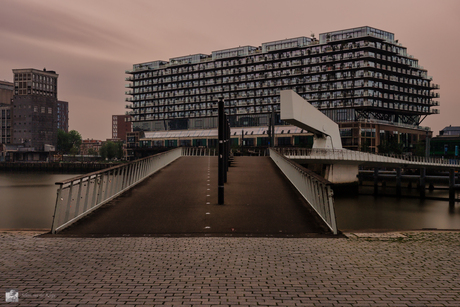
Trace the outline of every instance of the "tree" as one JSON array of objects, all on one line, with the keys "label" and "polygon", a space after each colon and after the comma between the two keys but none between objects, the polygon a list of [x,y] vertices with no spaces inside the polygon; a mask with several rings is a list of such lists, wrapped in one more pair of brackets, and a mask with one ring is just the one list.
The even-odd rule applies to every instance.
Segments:
[{"label": "tree", "polygon": [[81,143],[82,143],[82,138],[79,132],[72,130],[71,131],[67,133],[60,129],[58,131],[57,150],[65,154],[76,154],[79,152]]},{"label": "tree", "polygon": [[88,150],[88,155],[98,155],[98,153],[95,149],[91,148],[89,149]]},{"label": "tree", "polygon": [[402,154],[404,151],[404,144],[400,142],[398,142],[397,138],[392,138],[388,140],[382,140],[380,145],[378,145],[378,152],[381,153],[398,154]]},{"label": "tree", "polygon": [[99,153],[103,159],[107,159],[111,160],[115,158],[122,159],[123,157],[123,146],[122,142],[120,142],[106,141],[102,146]]},{"label": "tree", "polygon": [[420,140],[422,141],[419,141],[415,144],[413,153],[414,153],[415,156],[425,156],[426,152],[426,141],[424,140]]}]

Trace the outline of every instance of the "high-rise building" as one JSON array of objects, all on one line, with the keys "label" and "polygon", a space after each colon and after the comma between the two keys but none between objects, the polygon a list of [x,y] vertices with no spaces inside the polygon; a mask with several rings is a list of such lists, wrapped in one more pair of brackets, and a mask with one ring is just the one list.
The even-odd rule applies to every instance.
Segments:
[{"label": "high-rise building", "polygon": [[132,123],[130,120],[130,116],[128,115],[113,115],[112,118],[112,139],[117,139],[121,140],[126,143],[127,139],[127,133],[132,132]]},{"label": "high-rise building", "polygon": [[58,75],[53,71],[30,69],[13,69],[14,77],[14,95],[12,101],[12,143],[16,144],[29,151],[35,151],[39,152],[52,150],[57,144],[57,81]]},{"label": "high-rise building", "polygon": [[409,147],[431,134],[431,130],[420,125],[427,115],[440,113],[432,106],[438,106],[440,102],[432,100],[440,95],[432,91],[439,88],[414,56],[407,53],[407,48],[397,41],[392,33],[365,26],[357,28],[321,33],[318,39],[312,37],[300,37],[265,43],[258,47],[246,46],[216,51],[209,54],[197,54],[173,58],[168,61],[156,61],[132,65],[133,69],[125,72],[129,75],[125,81],[130,81],[127,101],[134,131],[144,131],[217,129],[217,111],[215,103],[218,98],[223,98],[231,127],[254,127],[267,126],[271,112],[275,111],[278,124],[283,124],[279,118],[280,105],[279,91],[286,89],[292,89],[325,114],[339,124],[343,146],[350,149],[363,149],[375,151],[383,140],[397,140]]}]

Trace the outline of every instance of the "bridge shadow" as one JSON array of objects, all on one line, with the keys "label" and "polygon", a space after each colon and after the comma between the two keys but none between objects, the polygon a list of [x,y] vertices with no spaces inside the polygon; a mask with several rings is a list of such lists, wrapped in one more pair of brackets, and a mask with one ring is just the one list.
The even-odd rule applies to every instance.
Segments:
[{"label": "bridge shadow", "polygon": [[231,168],[229,168],[228,179],[225,185],[225,205],[217,205],[217,157],[182,157],[116,199],[103,206],[55,236],[84,236],[96,237],[119,236],[190,236],[301,237],[326,237],[333,236],[308,206],[303,198],[279,170],[269,157],[236,157]]}]

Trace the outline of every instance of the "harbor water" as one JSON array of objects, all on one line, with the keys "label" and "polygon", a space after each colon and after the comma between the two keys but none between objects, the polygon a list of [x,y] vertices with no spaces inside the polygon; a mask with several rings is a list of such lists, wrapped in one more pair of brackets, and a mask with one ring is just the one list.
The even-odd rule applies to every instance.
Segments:
[{"label": "harbor water", "polygon": [[[372,187],[360,187],[361,195],[347,196],[340,196],[335,198],[335,204],[338,228],[343,231],[364,230],[397,230],[420,229],[460,229],[460,203],[456,203],[452,208],[447,200],[433,199],[418,199],[416,188],[405,192],[405,196],[413,196],[413,198],[397,198],[393,196],[375,196],[362,194],[372,194]],[[32,172],[26,173],[0,172],[0,229],[14,229],[33,228],[50,229],[54,212],[57,187],[55,183],[78,175],[75,174],[61,174],[39,173]],[[448,192],[440,190],[427,191],[426,197],[447,197]],[[382,191],[382,194],[392,194],[392,191]]]},{"label": "harbor water", "polygon": [[56,174],[40,172],[0,172],[0,229],[9,229],[36,228],[51,229],[52,221],[56,199],[57,187],[55,183],[78,175],[75,174]]}]

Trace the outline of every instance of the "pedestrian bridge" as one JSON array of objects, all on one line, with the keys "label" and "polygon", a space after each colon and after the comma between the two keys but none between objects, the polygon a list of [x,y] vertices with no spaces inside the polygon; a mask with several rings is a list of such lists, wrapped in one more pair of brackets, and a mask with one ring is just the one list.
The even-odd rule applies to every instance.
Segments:
[{"label": "pedestrian bridge", "polygon": [[69,236],[142,236],[146,235],[175,236],[250,236],[305,237],[337,234],[332,190],[329,182],[317,175],[289,161],[275,151],[271,151],[270,157],[236,157],[228,171],[224,205],[217,205],[217,159],[213,151],[189,148],[177,148],[168,152],[149,157],[120,166],[81,176],[57,183],[59,187],[53,224],[52,233]]},{"label": "pedestrian bridge", "polygon": [[[341,149],[269,149],[269,157],[236,157],[228,173],[228,179],[225,185],[225,201],[223,206],[217,205],[217,158],[213,150],[194,148],[177,148],[170,151],[119,166],[58,182],[58,192],[52,228],[52,234],[81,235],[176,235],[275,236],[310,236],[316,234],[338,234],[333,201],[332,183],[293,161],[305,164],[341,164],[343,173],[348,165],[352,166],[351,173],[357,181],[353,168],[359,165],[378,167],[408,168],[406,167],[456,169],[460,167],[457,161],[404,156],[384,156]],[[455,185],[454,177],[451,186]]]}]

